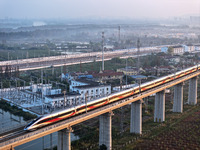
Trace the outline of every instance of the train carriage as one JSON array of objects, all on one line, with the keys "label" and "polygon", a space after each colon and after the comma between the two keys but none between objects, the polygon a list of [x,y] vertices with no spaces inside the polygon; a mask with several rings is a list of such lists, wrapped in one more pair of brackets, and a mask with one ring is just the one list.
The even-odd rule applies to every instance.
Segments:
[{"label": "train carriage", "polygon": [[161,85],[169,82],[175,79],[180,78],[184,76],[199,70],[200,69],[199,65],[197,65],[175,73],[162,77],[146,83],[141,84],[141,85],[115,93],[109,95],[92,101],[87,103],[87,105],[85,104],[80,105],[72,108],[70,108],[56,112],[55,112],[51,114],[45,115],[38,118],[29,123],[24,129],[25,130],[30,131],[35,130],[44,126],[46,126],[57,122],[80,114],[85,113],[88,111],[94,110],[95,109],[117,101],[121,99],[129,97],[139,93]]}]

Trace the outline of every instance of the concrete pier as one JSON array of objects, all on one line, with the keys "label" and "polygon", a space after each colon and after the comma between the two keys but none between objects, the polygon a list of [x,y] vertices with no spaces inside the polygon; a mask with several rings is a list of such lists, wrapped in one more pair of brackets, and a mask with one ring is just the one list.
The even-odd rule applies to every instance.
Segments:
[{"label": "concrete pier", "polygon": [[178,112],[182,113],[183,111],[183,83],[181,83],[174,86],[174,95],[173,108],[173,112]]},{"label": "concrete pier", "polygon": [[191,105],[196,105],[197,103],[197,77],[195,77],[189,80],[189,84],[188,99],[188,104]]},{"label": "concrete pier", "polygon": [[142,134],[142,103],[141,101],[138,101],[131,103],[131,114],[130,129],[130,133]]},{"label": "concrete pier", "polygon": [[110,113],[106,113],[100,116],[99,117],[99,124],[100,122],[99,127],[99,146],[103,145],[102,144],[106,145],[107,149],[107,150],[111,150],[112,148],[112,117],[113,113],[111,111]]},{"label": "concrete pier", "polygon": [[58,131],[58,142],[57,149],[60,150],[71,150],[71,135],[70,137],[71,132],[73,132],[72,128],[70,128],[72,127],[68,128]]},{"label": "concrete pier", "polygon": [[155,99],[155,103],[154,116],[154,122],[161,122],[165,121],[165,92],[163,89],[163,91],[156,93]]},{"label": "concrete pier", "polygon": [[53,150],[53,137],[51,136],[53,136],[51,132],[50,137],[50,150]]}]

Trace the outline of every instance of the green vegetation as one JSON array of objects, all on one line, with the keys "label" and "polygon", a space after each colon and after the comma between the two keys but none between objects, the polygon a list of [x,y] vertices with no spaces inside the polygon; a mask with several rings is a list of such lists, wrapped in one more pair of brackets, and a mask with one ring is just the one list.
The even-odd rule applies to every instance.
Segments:
[{"label": "green vegetation", "polygon": [[38,57],[53,56],[60,55],[60,53],[56,51],[50,51],[46,48],[47,49],[36,49],[32,48],[34,49],[24,50],[20,50],[16,49],[12,50],[0,50],[1,55],[0,56],[0,61],[5,61],[9,59],[10,60],[15,60],[19,59],[32,58]]},{"label": "green vegetation", "polygon": [[172,55],[174,51],[173,49],[174,48],[170,46],[169,48],[168,46],[168,53]]},{"label": "green vegetation", "polygon": [[159,56],[159,54],[155,54],[151,53],[153,54],[141,57],[141,61],[140,61],[142,65],[141,67],[151,67],[160,66],[164,66],[168,65],[168,62]]},{"label": "green vegetation", "polygon": [[12,105],[14,106],[12,106],[4,100],[0,100],[0,108],[5,111],[7,112],[7,111],[13,114],[14,115],[18,116],[22,116],[26,122],[27,121],[35,118],[38,116],[28,113],[30,112],[24,112],[21,108],[17,108],[19,107]]}]

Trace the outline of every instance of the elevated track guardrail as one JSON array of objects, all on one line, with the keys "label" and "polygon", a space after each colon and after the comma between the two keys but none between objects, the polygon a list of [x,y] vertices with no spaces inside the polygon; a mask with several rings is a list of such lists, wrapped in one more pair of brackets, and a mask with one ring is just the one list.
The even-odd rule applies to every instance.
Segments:
[{"label": "elevated track guardrail", "polygon": [[111,111],[131,103],[142,99],[153,94],[161,91],[183,82],[187,80],[197,76],[200,75],[200,71],[197,71],[169,82],[159,86],[153,88],[135,95],[110,104],[102,107],[74,117],[48,126],[37,130],[32,132],[26,132],[22,135],[17,136],[5,141],[1,140],[0,141],[0,150],[3,150],[10,149],[12,145],[12,147],[15,147],[33,140],[41,137],[45,136],[54,132],[56,132],[65,128],[69,128],[72,126],[90,119]]}]

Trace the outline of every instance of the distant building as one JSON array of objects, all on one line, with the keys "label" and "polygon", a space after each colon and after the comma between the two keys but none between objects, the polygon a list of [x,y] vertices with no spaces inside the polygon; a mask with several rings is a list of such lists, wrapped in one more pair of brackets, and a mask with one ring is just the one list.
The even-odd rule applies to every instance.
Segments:
[{"label": "distant building", "polygon": [[172,46],[173,50],[173,54],[175,54],[180,55],[184,53],[184,47],[180,45],[178,46]]},{"label": "distant building", "polygon": [[[171,52],[174,54],[178,54],[179,55],[184,53],[185,51],[183,46],[179,45],[177,46],[172,46],[173,51]],[[162,47],[161,50],[161,52],[168,53],[168,48],[170,47]],[[187,47],[187,50],[190,50],[191,47]]]},{"label": "distant building", "polygon": [[84,86],[77,86],[73,88],[73,90],[81,94],[81,97],[84,103],[85,100],[90,101],[99,97],[105,96],[111,94],[111,86],[109,85],[86,85]]},{"label": "distant building", "polygon": [[98,82],[105,82],[109,80],[118,79],[122,79],[124,74],[122,73],[124,72],[116,72],[112,70],[105,70],[103,71],[98,72],[96,71],[88,71],[87,73],[87,71],[83,73],[77,72],[70,73],[64,74],[61,75],[62,79],[66,79],[69,82],[73,80],[75,80],[83,78]]},{"label": "distant building", "polygon": [[99,82],[105,82],[109,80],[120,79],[122,79],[124,75],[123,72],[116,72],[112,70],[103,70],[105,71],[95,72],[87,72],[90,73],[93,77],[94,79],[92,80]]},{"label": "distant building", "polygon": [[85,100],[89,101],[94,99],[100,97],[110,94],[111,94],[111,85],[100,84],[100,83],[89,80],[79,79],[75,80],[72,80],[70,86],[70,91],[73,92],[80,93],[81,95],[81,99],[83,103]]},{"label": "distant building", "polygon": [[71,80],[71,82],[69,88],[71,92],[74,91],[73,88],[79,86],[93,85],[98,85],[99,83],[88,80],[82,79],[78,79],[76,80]]},{"label": "distant building", "polygon": [[136,75],[138,73],[138,69],[134,67],[126,67],[128,68],[123,68],[117,69],[117,72],[123,72],[125,76],[126,75],[130,75],[128,76],[132,75]]},{"label": "distant building", "polygon": [[71,73],[65,73],[67,74],[62,73],[61,78],[64,79],[66,79],[69,83],[72,79],[73,80],[84,78],[93,79],[93,76],[89,74],[87,73],[89,72],[82,73],[78,72],[75,72]]},{"label": "distant building", "polygon": [[81,94],[77,93],[67,93],[65,94],[64,93],[60,94],[50,95],[45,97],[45,101],[44,102],[49,105],[53,108],[58,107],[74,106],[75,105],[81,104]]},{"label": "distant building", "polygon": [[200,45],[195,45],[195,51],[200,51]]},{"label": "distant building", "polygon": [[33,93],[42,93],[44,96],[49,95],[61,94],[61,89],[52,89],[52,84],[31,84],[30,89]]},{"label": "distant building", "polygon": [[195,24],[199,24],[200,18],[200,16],[190,16],[190,22]]},{"label": "distant building", "polygon": [[174,56],[172,57],[166,58],[166,59],[169,63],[170,64],[174,65],[172,64],[176,64],[180,63],[181,60],[180,57],[176,57]]},{"label": "distant building", "polygon": [[195,51],[195,46],[193,45],[188,44],[190,45],[183,45],[184,48],[184,52],[191,52]]},{"label": "distant building", "polygon": [[161,52],[168,53],[168,47],[161,47]]},{"label": "distant building", "polygon": [[160,73],[170,73],[172,71],[170,69],[172,68],[169,66],[159,66],[161,67],[157,67],[157,71]]}]

